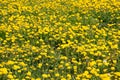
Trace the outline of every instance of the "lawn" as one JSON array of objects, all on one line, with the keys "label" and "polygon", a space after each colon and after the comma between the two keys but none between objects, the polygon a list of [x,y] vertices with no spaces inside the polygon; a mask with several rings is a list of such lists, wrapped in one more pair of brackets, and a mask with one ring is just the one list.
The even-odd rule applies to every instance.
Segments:
[{"label": "lawn", "polygon": [[0,80],[120,80],[120,0],[0,0]]}]

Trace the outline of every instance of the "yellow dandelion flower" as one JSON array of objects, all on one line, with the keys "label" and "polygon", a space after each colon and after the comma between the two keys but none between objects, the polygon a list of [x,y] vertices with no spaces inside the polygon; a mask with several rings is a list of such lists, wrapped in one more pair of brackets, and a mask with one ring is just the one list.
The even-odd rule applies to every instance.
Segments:
[{"label": "yellow dandelion flower", "polygon": [[8,73],[7,68],[0,68],[0,74],[7,74]]},{"label": "yellow dandelion flower", "polygon": [[20,69],[20,66],[16,65],[15,66],[14,64],[13,69],[16,70]]},{"label": "yellow dandelion flower", "polygon": [[57,77],[61,75],[58,73],[55,74],[56,78]]},{"label": "yellow dandelion flower", "polygon": [[31,72],[29,70],[27,73],[27,76],[31,76]]},{"label": "yellow dandelion flower", "polygon": [[46,74],[42,74],[43,79],[44,78],[48,78],[48,75]]},{"label": "yellow dandelion flower", "polygon": [[14,78],[13,75],[9,74],[8,73],[7,78],[12,79]]},{"label": "yellow dandelion flower", "polygon": [[39,63],[38,66],[38,68],[41,68],[42,67],[42,63]]}]

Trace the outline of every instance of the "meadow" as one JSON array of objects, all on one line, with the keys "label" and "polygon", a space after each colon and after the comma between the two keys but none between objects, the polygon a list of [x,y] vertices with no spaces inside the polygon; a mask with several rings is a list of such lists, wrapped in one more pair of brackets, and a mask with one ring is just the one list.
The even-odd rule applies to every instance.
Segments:
[{"label": "meadow", "polygon": [[120,0],[0,0],[0,80],[120,80]]}]

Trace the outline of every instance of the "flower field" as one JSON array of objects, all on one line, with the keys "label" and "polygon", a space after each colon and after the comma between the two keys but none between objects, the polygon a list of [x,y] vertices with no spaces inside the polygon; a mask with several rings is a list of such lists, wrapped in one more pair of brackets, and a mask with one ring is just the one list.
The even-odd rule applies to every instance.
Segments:
[{"label": "flower field", "polygon": [[120,80],[120,0],[0,0],[0,80]]}]

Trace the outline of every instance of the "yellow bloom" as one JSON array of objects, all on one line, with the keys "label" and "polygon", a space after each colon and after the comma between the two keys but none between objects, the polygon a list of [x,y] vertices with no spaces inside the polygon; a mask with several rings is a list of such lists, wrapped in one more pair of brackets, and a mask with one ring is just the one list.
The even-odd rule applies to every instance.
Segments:
[{"label": "yellow bloom", "polygon": [[61,75],[58,73],[55,74],[56,78],[57,77]]},{"label": "yellow bloom", "polygon": [[113,49],[117,49],[118,48],[118,44],[114,44],[116,45],[111,45],[112,50]]},{"label": "yellow bloom", "polygon": [[65,56],[61,56],[60,59],[67,60],[67,57]]},{"label": "yellow bloom", "polygon": [[35,78],[31,78],[31,80],[37,80]]},{"label": "yellow bloom", "polygon": [[14,36],[11,37],[12,42],[15,42],[16,39],[18,39]]},{"label": "yellow bloom", "polygon": [[93,61],[89,63],[90,66],[94,66],[96,63],[97,62]]},{"label": "yellow bloom", "polygon": [[44,78],[48,78],[48,75],[46,74],[42,74],[43,79]]},{"label": "yellow bloom", "polygon": [[41,78],[37,78],[34,80],[41,80]]},{"label": "yellow bloom", "polygon": [[16,70],[20,69],[20,66],[16,65],[15,66],[14,64],[13,69]]},{"label": "yellow bloom", "polygon": [[42,67],[42,63],[39,63],[38,66],[38,68],[41,68]]},{"label": "yellow bloom", "polygon": [[21,70],[18,70],[19,73],[21,73]]},{"label": "yellow bloom", "polygon": [[5,64],[9,65],[13,65],[14,63],[14,61],[10,61],[12,60],[9,61]]},{"label": "yellow bloom", "polygon": [[23,62],[20,62],[19,64],[24,67],[25,66],[27,65]]},{"label": "yellow bloom", "polygon": [[12,79],[14,78],[13,75],[9,74],[8,73],[7,78]]},{"label": "yellow bloom", "polygon": [[111,67],[111,70],[115,70],[115,67]]},{"label": "yellow bloom", "polygon": [[31,72],[29,70],[27,73],[28,76],[31,76]]},{"label": "yellow bloom", "polygon": [[106,74],[108,73],[104,74],[101,74],[100,77],[102,80],[112,80],[110,78],[110,74]]},{"label": "yellow bloom", "polygon": [[86,71],[85,70],[84,75],[88,75],[89,73],[90,72]]},{"label": "yellow bloom", "polygon": [[7,68],[0,68],[0,75],[3,74],[7,74],[8,73]]},{"label": "yellow bloom", "polygon": [[120,72],[115,72],[114,74],[120,77]]},{"label": "yellow bloom", "polygon": [[69,74],[67,74],[67,78],[70,80],[71,79],[71,75]]},{"label": "yellow bloom", "polygon": [[41,55],[46,56],[48,54],[44,52],[45,53],[40,53]]},{"label": "yellow bloom", "polygon": [[65,66],[69,66],[69,63],[66,63]]},{"label": "yellow bloom", "polygon": [[67,69],[71,69],[71,66],[67,66]]}]

